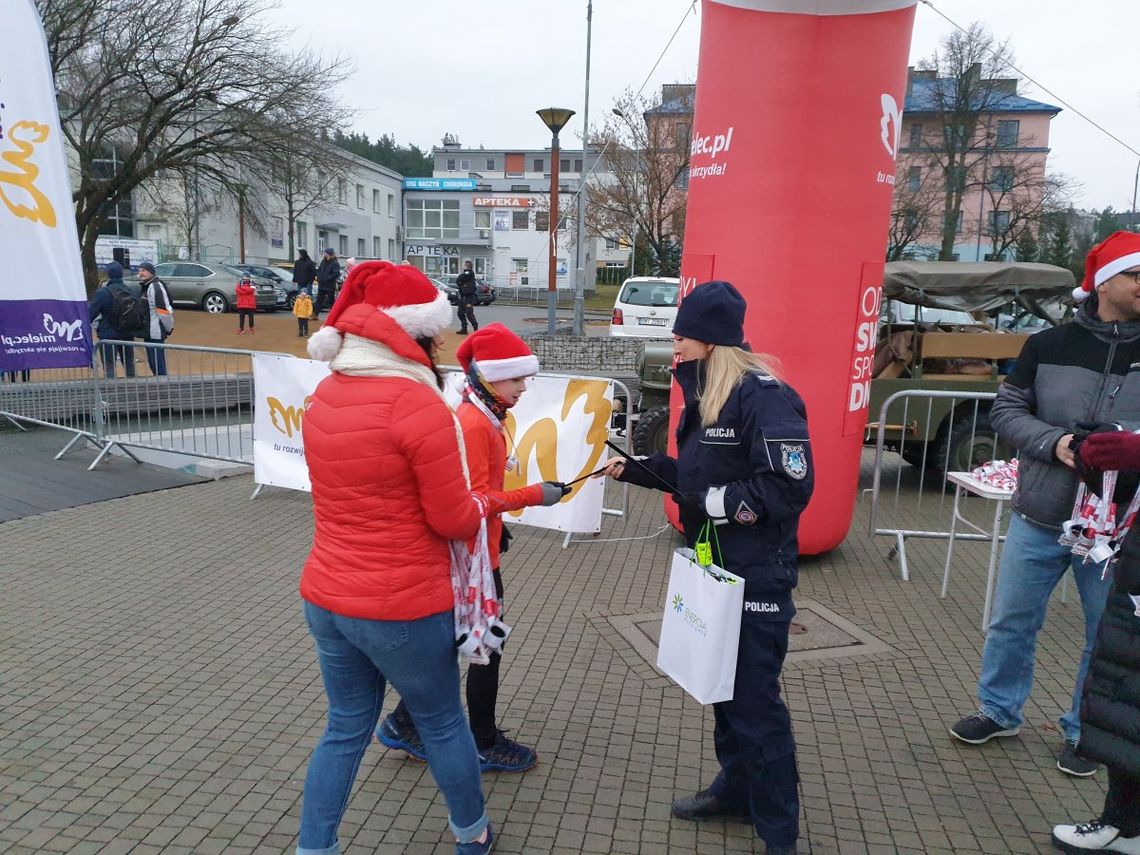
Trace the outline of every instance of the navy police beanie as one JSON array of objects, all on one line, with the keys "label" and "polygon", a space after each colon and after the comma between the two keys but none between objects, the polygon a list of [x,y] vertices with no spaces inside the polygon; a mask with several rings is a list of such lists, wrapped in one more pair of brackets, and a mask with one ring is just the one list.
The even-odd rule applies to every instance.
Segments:
[{"label": "navy police beanie", "polygon": [[731,283],[723,281],[710,281],[697,286],[681,302],[673,328],[673,334],[708,344],[735,347],[741,347],[745,341],[743,328],[746,305],[744,298]]},{"label": "navy police beanie", "polygon": [[119,262],[115,261],[111,261],[105,265],[105,270],[108,280],[122,280],[124,273],[123,268]]}]

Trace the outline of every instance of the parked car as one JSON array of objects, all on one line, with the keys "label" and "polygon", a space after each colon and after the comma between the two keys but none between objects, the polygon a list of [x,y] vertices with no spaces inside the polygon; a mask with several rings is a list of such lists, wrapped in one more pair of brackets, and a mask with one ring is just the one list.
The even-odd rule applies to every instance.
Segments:
[{"label": "parked car", "polygon": [[298,290],[292,280],[291,270],[287,271],[278,267],[248,264],[238,264],[233,267],[256,277],[272,281],[278,287],[278,308],[292,308]]},{"label": "parked car", "polygon": [[[195,305],[210,313],[224,313],[236,305],[236,286],[243,275],[248,272],[229,265],[205,262],[179,261],[162,263],[156,266],[156,274],[166,286],[171,300],[174,304]],[[249,273],[256,292],[257,309],[272,312],[277,310],[279,299],[277,281]]]},{"label": "parked car", "polygon": [[680,283],[678,278],[654,277],[631,277],[624,282],[616,299],[611,319],[610,336],[629,337],[669,338],[676,315]]},{"label": "parked car", "polygon": [[[476,278],[476,306],[484,306],[489,305],[497,299],[497,290],[484,280]],[[458,305],[458,289],[455,283],[457,275],[445,275],[440,277],[429,277],[445,290],[452,305]]]},{"label": "parked car", "polygon": [[[870,381],[867,443],[875,443],[881,407],[890,395],[902,391],[996,392],[1001,380],[1031,332],[1057,324],[1065,314],[1074,282],[1071,271],[1045,264],[1020,262],[888,262],[885,267],[882,296],[884,304],[876,347],[877,372]],[[909,463],[938,471],[967,470],[990,459],[1007,458],[1013,451],[997,438],[989,420],[989,401],[982,402],[976,409],[947,397],[908,407],[905,421],[884,427],[885,448],[898,452]],[[639,395],[632,408],[634,453],[647,454],[666,448],[669,434],[669,402],[673,356],[670,342],[645,342],[638,361]],[[1035,320],[1023,319],[1010,330],[995,330],[977,318],[1013,303]]]}]

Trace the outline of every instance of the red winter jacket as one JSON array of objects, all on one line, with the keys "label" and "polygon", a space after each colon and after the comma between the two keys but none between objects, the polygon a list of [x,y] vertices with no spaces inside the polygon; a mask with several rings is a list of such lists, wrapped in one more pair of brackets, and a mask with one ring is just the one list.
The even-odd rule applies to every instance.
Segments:
[{"label": "red winter jacket", "polygon": [[[457,413],[462,428],[472,489],[492,497],[500,504],[503,512],[539,505],[542,501],[542,488],[540,484],[534,484],[504,493],[505,468],[507,456],[506,442],[501,431],[473,404],[465,401],[459,405]],[[503,525],[500,512],[488,516],[487,529],[489,552],[493,568],[499,568],[501,534]]]},{"label": "red winter jacket", "polygon": [[[465,482],[454,415],[435,390],[416,380],[398,376],[355,376],[336,370],[317,386],[303,420],[304,447],[311,480],[316,523],[313,546],[302,573],[300,588],[303,599],[343,616],[387,620],[413,620],[453,609],[448,540],[467,540],[477,533],[483,511]],[[363,304],[344,310],[337,327],[390,347],[386,365],[430,364],[422,349],[387,315]],[[381,369],[386,357],[376,348]]]},{"label": "red winter jacket", "polygon": [[253,284],[242,283],[238,283],[235,290],[237,298],[236,307],[240,310],[256,310],[256,292]]}]

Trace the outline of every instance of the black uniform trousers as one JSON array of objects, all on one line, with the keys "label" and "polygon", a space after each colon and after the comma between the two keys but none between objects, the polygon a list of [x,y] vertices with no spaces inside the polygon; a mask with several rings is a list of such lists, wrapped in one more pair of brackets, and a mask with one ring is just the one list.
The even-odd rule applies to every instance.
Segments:
[{"label": "black uniform trousers", "polygon": [[474,313],[474,303],[461,299],[457,306],[461,332],[466,332],[469,322],[473,330],[478,330],[479,326]]},{"label": "black uniform trousers", "polygon": [[714,704],[715,725],[714,745],[722,770],[709,789],[724,804],[733,810],[749,810],[758,836],[769,846],[790,846],[799,836],[798,774],[790,715],[780,693],[779,677],[788,648],[790,617],[782,614],[772,620],[766,615],[745,612],[742,618],[733,700]]}]

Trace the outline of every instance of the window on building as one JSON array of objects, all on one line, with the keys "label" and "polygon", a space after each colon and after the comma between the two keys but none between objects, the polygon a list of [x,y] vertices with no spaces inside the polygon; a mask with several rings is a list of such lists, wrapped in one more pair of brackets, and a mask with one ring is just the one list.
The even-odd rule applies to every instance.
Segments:
[{"label": "window on building", "polygon": [[357,208],[363,210],[365,207],[365,189],[363,185],[357,183],[356,188],[356,204]]},{"label": "window on building", "polygon": [[997,147],[1014,147],[1018,145],[1020,120],[999,120],[997,123]]},{"label": "window on building", "polygon": [[1014,166],[998,166],[993,169],[990,178],[990,189],[995,191],[1004,192],[1012,191],[1014,184]]},{"label": "window on building", "polygon": [[945,144],[947,148],[956,151],[961,149],[966,145],[967,137],[965,125],[960,123],[956,125],[946,124],[943,128]]},{"label": "window on building", "polygon": [[309,246],[308,241],[308,227],[306,222],[302,220],[297,220],[295,225],[296,229],[296,240],[297,248],[306,248]]},{"label": "window on building", "polygon": [[491,229],[491,210],[476,210],[474,214],[474,227],[478,230],[487,230]]},{"label": "window on building", "polygon": [[616,251],[619,247],[618,241],[614,239],[606,238],[605,241],[605,247],[607,251]]},{"label": "window on building", "polygon": [[345,179],[342,178],[337,180],[338,190],[338,201],[342,204],[347,204],[347,183]]},{"label": "window on building", "polygon": [[950,190],[964,191],[966,186],[966,180],[967,174],[965,168],[959,166],[946,170],[947,180],[947,189]]},{"label": "window on building", "polygon": [[342,256],[348,256],[349,248],[349,239],[347,235],[341,234],[338,237],[338,253]]},{"label": "window on building", "polygon": [[383,258],[382,243],[382,239],[378,236],[373,236],[372,241],[373,244],[372,249],[373,250],[372,255],[373,258]]},{"label": "window on building", "polygon": [[459,201],[440,199],[407,199],[405,217],[408,238],[459,238]]},{"label": "window on building", "polygon": [[365,257],[366,251],[366,242],[365,238],[357,238],[357,248],[356,253],[357,257]]},{"label": "window on building", "polygon": [[682,236],[684,231],[685,213],[684,209],[675,209],[671,215],[671,232],[674,237],[678,238]]},{"label": "window on building", "polygon": [[917,192],[921,185],[921,167],[915,166],[911,166],[908,171],[907,180],[907,188],[909,192]]},{"label": "window on building", "polygon": [[525,286],[529,284],[528,269],[528,258],[511,258],[511,273],[517,276],[518,281],[517,284],[521,286]]},{"label": "window on building", "polygon": [[469,159],[460,159],[460,171],[469,172],[471,168],[471,163]]},{"label": "window on building", "polygon": [[582,158],[574,159],[573,171],[576,173],[582,173],[583,163]]},{"label": "window on building", "polygon": [[922,147],[922,125],[919,123],[914,123],[910,125],[909,142],[909,147],[912,149],[917,149]]},{"label": "window on building", "polygon": [[676,122],[673,127],[675,148],[679,152],[687,152],[690,147],[691,125],[687,122]]},{"label": "window on building", "polygon": [[569,158],[560,158],[559,165],[560,171],[565,172],[569,172],[570,168],[571,162]]},{"label": "window on building", "polygon": [[487,275],[487,259],[484,257],[477,257],[473,259],[474,264],[473,266],[475,275],[480,278],[485,278]]},{"label": "window on building", "polygon": [[487,158],[486,161],[486,167],[485,167],[487,171],[495,171],[496,167],[496,163],[494,158]]},{"label": "window on building", "polygon": [[536,231],[544,232],[549,231],[550,221],[550,211],[536,211],[535,216],[535,227]]},{"label": "window on building", "polygon": [[511,184],[511,192],[530,192],[530,184]]},{"label": "window on building", "polygon": [[675,186],[679,189],[683,190],[687,190],[689,185],[689,168],[685,167],[678,172],[675,182]]},{"label": "window on building", "polygon": [[1005,233],[1009,230],[1010,220],[1010,212],[999,210],[990,212],[989,217],[989,230],[991,234],[1000,235]]},{"label": "window on building", "polygon": [[533,172],[542,173],[545,171],[545,163],[544,159],[540,158],[533,158],[532,169]]},{"label": "window on building", "polygon": [[377,189],[373,189],[372,194],[372,209],[373,213],[380,214],[380,191]]},{"label": "window on building", "polygon": [[394,261],[396,260],[396,241],[393,239],[388,239],[388,259]]},{"label": "window on building", "polygon": [[512,211],[512,230],[527,230],[529,227],[529,213],[525,210]]},{"label": "window on building", "polygon": [[505,162],[504,166],[507,177],[520,177],[525,173],[524,153],[507,153],[505,156]]},{"label": "window on building", "polygon": [[279,216],[274,216],[270,218],[269,231],[270,243],[272,247],[279,248],[284,247],[284,219]]},{"label": "window on building", "polygon": [[387,213],[389,217],[395,217],[394,206],[394,194],[389,193],[387,196]]},{"label": "window on building", "polygon": [[128,237],[134,237],[135,233],[134,226],[133,205],[129,197],[117,202],[105,203],[99,207],[103,219],[103,223],[99,230],[100,234]]},{"label": "window on building", "polygon": [[456,169],[457,163],[455,159],[447,159],[446,164],[446,171],[455,171]]}]

